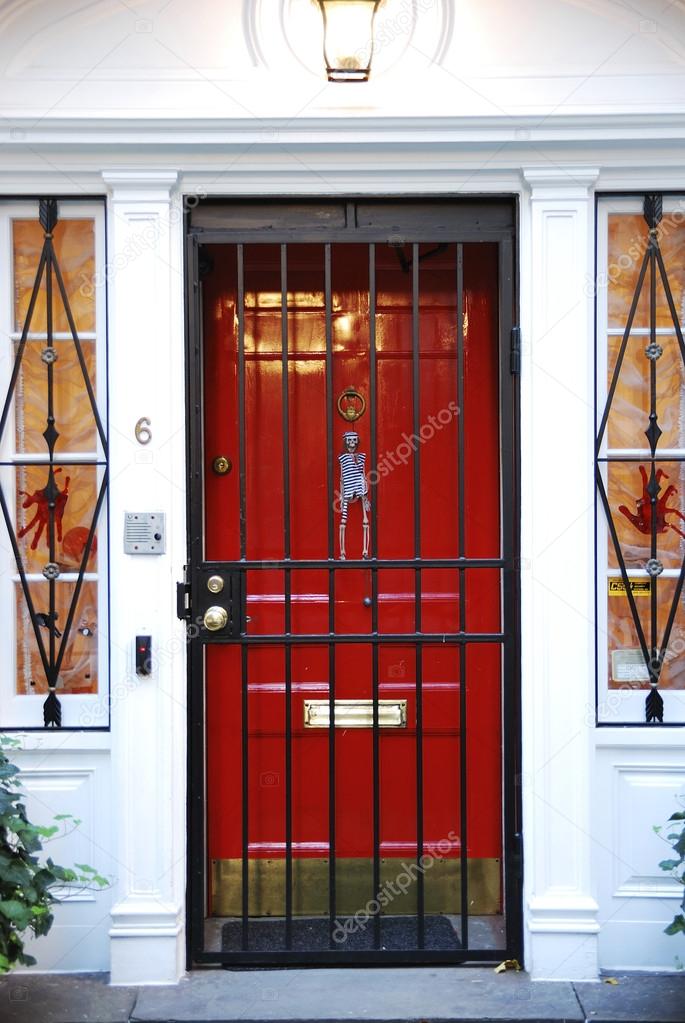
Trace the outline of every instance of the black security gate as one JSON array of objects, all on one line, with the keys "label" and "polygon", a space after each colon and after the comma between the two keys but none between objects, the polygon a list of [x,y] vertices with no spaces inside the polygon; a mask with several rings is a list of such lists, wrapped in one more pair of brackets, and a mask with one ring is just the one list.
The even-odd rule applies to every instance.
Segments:
[{"label": "black security gate", "polygon": [[517,414],[518,333],[515,323],[513,203],[337,201],[318,202],[206,202],[189,215],[187,248],[189,481],[188,577],[179,588],[179,614],[190,624],[190,963],[453,962],[520,956],[520,848],[518,828]]}]

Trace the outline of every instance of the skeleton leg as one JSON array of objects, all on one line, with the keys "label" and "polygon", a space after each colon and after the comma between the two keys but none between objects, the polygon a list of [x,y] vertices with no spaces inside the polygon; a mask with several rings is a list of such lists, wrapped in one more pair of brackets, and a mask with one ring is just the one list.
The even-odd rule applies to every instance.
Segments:
[{"label": "skeleton leg", "polygon": [[339,529],[340,560],[346,560],[345,545],[345,538],[348,510],[348,501],[343,498],[341,510],[341,520]]},{"label": "skeleton leg", "polygon": [[369,555],[369,522],[368,511],[369,503],[367,498],[363,496],[362,501],[363,534],[362,558],[366,559]]}]

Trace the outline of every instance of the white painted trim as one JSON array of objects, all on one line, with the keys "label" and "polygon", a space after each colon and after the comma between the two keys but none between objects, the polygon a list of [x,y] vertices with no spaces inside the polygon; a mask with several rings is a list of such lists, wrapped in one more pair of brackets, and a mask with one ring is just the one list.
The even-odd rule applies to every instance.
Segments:
[{"label": "white painted trim", "polygon": [[[121,553],[113,560],[111,578],[113,634],[118,638],[112,649],[113,807],[118,823],[118,860],[123,866],[110,928],[111,974],[113,984],[176,982],[184,968],[184,930],[186,690],[185,639],[182,625],[175,620],[174,579],[180,579],[185,556],[185,427],[182,254],[183,220],[174,172],[103,173],[110,190],[108,259],[112,345],[110,351],[111,457],[114,467],[110,492],[113,548]],[[121,548],[124,513],[135,506],[137,510],[161,509],[167,513],[167,547],[164,555],[124,555]],[[134,675],[133,648],[135,634],[153,635],[153,673],[147,678]],[[142,414],[151,418],[152,440],[145,448],[135,444],[134,425]]]},{"label": "white painted trim", "polygon": [[[592,370],[592,303],[584,287],[593,241],[592,187],[600,171],[559,165],[551,168],[523,167],[523,178],[531,188],[530,203],[522,210],[521,261],[530,270],[522,278],[521,304],[525,335],[522,371],[522,565],[522,616],[523,796],[526,927],[526,965],[534,977],[589,979],[597,977],[597,905],[592,882],[590,784],[594,692],[593,533],[594,484],[588,456],[592,449],[592,402],[588,399]],[[549,515],[549,493],[564,499],[555,501],[555,514]],[[565,448],[559,457],[560,437]]]},{"label": "white painted trim", "polygon": [[142,145],[154,151],[161,144],[172,144],[179,149],[191,146],[261,145],[266,147],[276,144],[296,145],[300,149],[325,144],[341,149],[372,144],[374,148],[387,148],[396,144],[423,145],[441,143],[480,144],[529,143],[531,148],[542,142],[560,141],[582,143],[665,141],[682,141],[685,137],[684,106],[672,111],[643,114],[635,113],[539,114],[451,117],[401,117],[369,115],[364,112],[318,117],[202,117],[149,116],[121,117],[116,114],[91,117],[36,116],[36,112],[4,111],[5,124],[0,128],[0,145],[14,146],[67,144],[71,146]]}]

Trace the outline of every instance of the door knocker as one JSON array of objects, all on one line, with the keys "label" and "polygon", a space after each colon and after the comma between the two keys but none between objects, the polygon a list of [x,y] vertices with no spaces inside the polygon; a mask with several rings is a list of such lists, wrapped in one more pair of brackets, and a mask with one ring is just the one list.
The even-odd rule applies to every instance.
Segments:
[{"label": "door knocker", "polygon": [[366,401],[361,393],[352,388],[346,388],[340,395],[337,402],[338,411],[342,418],[349,422],[354,422],[360,418],[364,413],[366,409]]},{"label": "door knocker", "polygon": [[362,558],[366,559],[369,555],[369,519],[370,501],[368,495],[368,483],[365,473],[366,454],[358,452],[360,437],[355,431],[346,431],[343,435],[343,452],[338,456],[340,465],[340,490],[339,494],[341,517],[339,532],[340,560],[345,560],[346,556],[345,539],[349,504],[361,500],[362,518]]}]

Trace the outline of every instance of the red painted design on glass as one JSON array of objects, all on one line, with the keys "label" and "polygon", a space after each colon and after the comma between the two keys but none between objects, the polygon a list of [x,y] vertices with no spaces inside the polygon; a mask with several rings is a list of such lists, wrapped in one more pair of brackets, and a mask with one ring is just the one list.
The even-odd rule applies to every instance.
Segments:
[{"label": "red painted design on glass", "polygon": [[[21,540],[35,525],[36,529],[31,542],[31,550],[36,550],[44,529],[49,522],[50,507],[49,509],[48,486],[30,494],[24,491],[18,492],[27,499],[22,504],[22,508],[27,509],[35,504],[37,508],[36,513],[29,523],[19,531],[18,536]],[[62,521],[67,500],[70,477],[65,477],[65,484],[63,490],[57,490],[54,509],[57,540],[62,541]],[[54,475],[61,473],[61,468],[54,469]],[[46,542],[49,547],[49,532],[46,536]]]},{"label": "red painted design on glass", "polygon": [[[636,513],[631,512],[627,506],[621,505],[618,510],[643,534],[651,534],[652,526],[652,507],[651,500],[648,490],[648,479],[645,467],[641,464],[639,467],[643,488],[641,497],[636,500]],[[676,515],[685,522],[685,516],[679,509],[666,506],[670,497],[678,492],[674,485],[669,485],[661,496],[656,497],[656,533],[664,533],[670,528],[685,538],[685,533],[674,524],[667,521],[667,516],[671,513]],[[662,479],[670,478],[660,468],[656,473],[656,481],[658,485]]]}]

